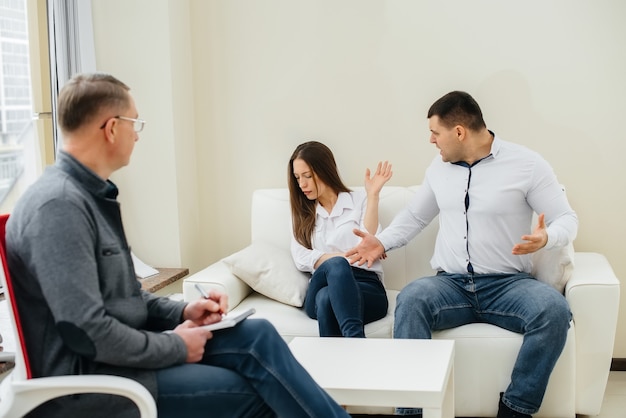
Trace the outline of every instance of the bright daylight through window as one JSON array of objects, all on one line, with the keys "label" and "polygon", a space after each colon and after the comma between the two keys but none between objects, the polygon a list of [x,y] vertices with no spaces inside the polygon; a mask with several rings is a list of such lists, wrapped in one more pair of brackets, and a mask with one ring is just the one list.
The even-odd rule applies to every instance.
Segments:
[{"label": "bright daylight through window", "polygon": [[29,48],[26,0],[0,0],[0,202],[3,212],[10,211],[11,202],[18,196],[11,196],[12,191],[18,183],[26,181],[30,182],[35,174],[35,160],[37,143],[35,124],[33,120],[33,112],[29,58]]}]

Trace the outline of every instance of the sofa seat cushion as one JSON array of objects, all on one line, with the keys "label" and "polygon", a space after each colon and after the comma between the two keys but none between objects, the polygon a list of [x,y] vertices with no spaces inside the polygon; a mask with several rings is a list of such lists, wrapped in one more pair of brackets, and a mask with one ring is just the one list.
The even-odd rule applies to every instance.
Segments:
[{"label": "sofa seat cushion", "polygon": [[[286,342],[290,342],[294,337],[314,337],[319,336],[318,326],[318,322],[308,317],[302,308],[300,308],[276,302],[276,301],[258,293],[252,293],[231,311],[235,313],[251,308],[256,308],[256,313],[249,318],[263,318],[269,320],[275,327]],[[389,302],[389,306],[387,314],[384,318],[366,325],[365,328],[366,337],[371,338],[391,338],[393,327],[393,315],[395,308],[396,295],[400,292],[393,290],[387,290],[387,295]]]}]

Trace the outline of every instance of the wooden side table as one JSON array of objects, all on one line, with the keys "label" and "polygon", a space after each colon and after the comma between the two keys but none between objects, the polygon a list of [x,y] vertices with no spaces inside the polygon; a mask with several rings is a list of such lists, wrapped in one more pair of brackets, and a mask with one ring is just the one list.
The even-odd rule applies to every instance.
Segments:
[{"label": "wooden side table", "polygon": [[157,274],[143,279],[139,279],[142,285],[142,289],[147,291],[153,293],[180,279],[190,273],[188,268],[155,268],[160,272]]}]

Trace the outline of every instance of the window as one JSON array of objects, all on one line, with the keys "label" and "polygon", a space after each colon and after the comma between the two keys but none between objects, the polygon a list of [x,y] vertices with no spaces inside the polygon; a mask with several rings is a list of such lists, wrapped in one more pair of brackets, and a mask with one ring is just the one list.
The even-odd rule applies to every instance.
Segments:
[{"label": "window", "polygon": [[[18,197],[40,174],[44,165],[53,161],[41,152],[53,146],[52,129],[50,114],[50,101],[41,98],[49,97],[50,84],[47,40],[42,46],[38,43],[39,38],[32,35],[47,34],[46,3],[40,0],[0,0],[0,212],[10,212]],[[33,116],[48,117],[47,122]],[[28,38],[35,38],[36,42],[30,43]],[[36,18],[43,15],[44,19]],[[39,80],[38,84],[32,81]]]}]

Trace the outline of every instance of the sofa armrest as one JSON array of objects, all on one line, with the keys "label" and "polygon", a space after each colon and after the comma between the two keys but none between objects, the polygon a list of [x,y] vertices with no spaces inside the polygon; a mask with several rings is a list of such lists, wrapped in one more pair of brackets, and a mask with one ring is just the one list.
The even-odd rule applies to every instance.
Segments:
[{"label": "sofa armrest", "polygon": [[229,311],[235,307],[252,292],[252,289],[244,282],[231,273],[227,265],[220,260],[202,270],[185,278],[183,282],[183,297],[185,301],[195,300],[201,296],[195,286],[196,283],[207,289],[213,288],[227,294],[229,298]]},{"label": "sofa armrest", "polygon": [[586,252],[575,252],[575,266],[572,276],[565,287],[565,295],[570,307],[575,325],[576,345],[576,410],[578,414],[593,415],[599,414],[608,378],[613,353],[619,307],[620,283],[607,259],[602,254]]}]

